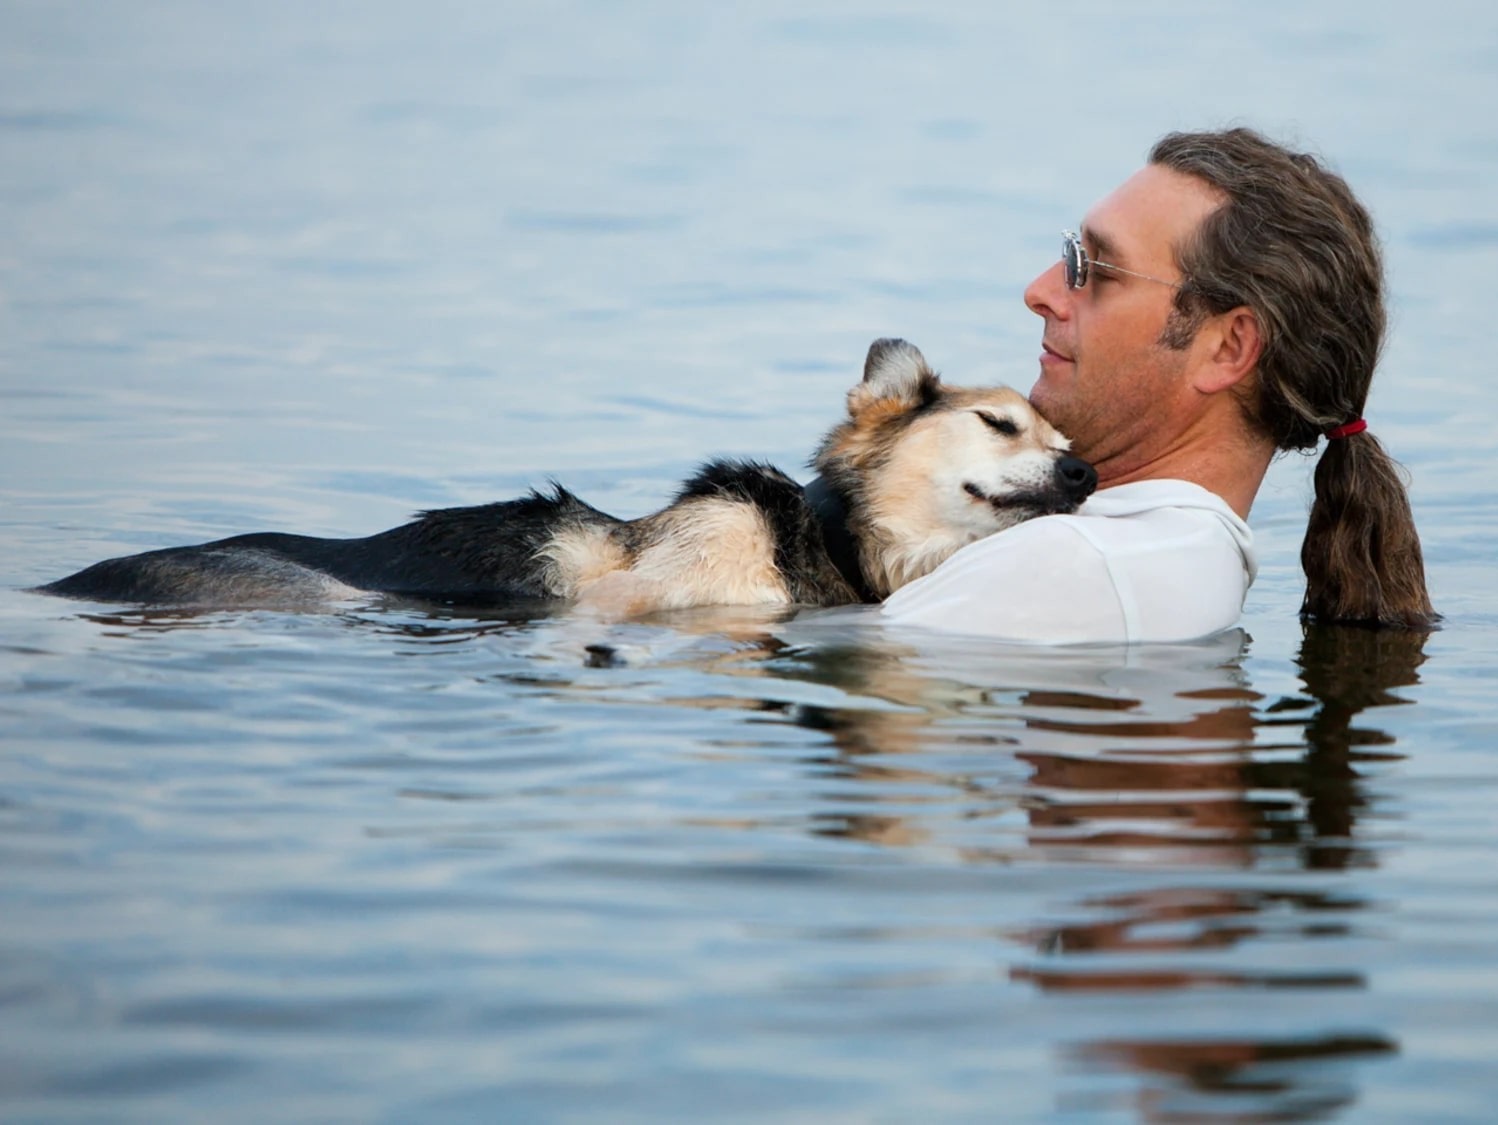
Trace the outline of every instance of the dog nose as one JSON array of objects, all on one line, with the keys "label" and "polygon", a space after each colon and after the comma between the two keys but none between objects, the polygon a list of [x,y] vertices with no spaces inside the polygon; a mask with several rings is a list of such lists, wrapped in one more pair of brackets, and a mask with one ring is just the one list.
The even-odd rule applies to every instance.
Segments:
[{"label": "dog nose", "polygon": [[1059,459],[1056,466],[1056,473],[1067,495],[1080,502],[1095,492],[1098,480],[1096,471],[1092,465],[1082,459],[1068,455]]}]

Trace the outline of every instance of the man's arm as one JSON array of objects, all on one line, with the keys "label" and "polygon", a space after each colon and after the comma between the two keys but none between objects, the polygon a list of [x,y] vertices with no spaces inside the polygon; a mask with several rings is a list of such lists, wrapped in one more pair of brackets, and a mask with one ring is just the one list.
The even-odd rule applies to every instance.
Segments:
[{"label": "man's arm", "polygon": [[1048,517],[1029,521],[965,547],[932,573],[901,588],[882,604],[885,621],[1009,640],[1052,643],[1119,642],[1130,639],[1125,608],[1115,579],[1102,552],[1065,517]]}]

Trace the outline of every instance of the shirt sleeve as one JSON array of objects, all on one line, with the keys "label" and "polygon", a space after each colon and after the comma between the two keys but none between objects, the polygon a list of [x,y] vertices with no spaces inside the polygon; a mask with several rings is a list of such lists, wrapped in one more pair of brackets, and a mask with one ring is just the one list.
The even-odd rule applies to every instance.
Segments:
[{"label": "shirt sleeve", "polygon": [[882,604],[881,615],[889,623],[986,636],[1001,640],[1055,643],[1115,642],[1128,640],[1126,616],[1119,591],[1101,550],[1062,517],[1043,517],[1026,522],[964,547],[930,574],[899,589]]}]

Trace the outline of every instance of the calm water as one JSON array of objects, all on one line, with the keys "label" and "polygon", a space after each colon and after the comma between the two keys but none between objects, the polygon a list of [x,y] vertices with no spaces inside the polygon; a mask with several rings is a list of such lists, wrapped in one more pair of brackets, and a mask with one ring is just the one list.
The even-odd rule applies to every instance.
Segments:
[{"label": "calm water", "polygon": [[[1485,335],[1498,250],[1498,9],[1485,4],[1058,4],[1023,13],[988,4],[795,4],[773,0],[734,11],[699,5],[80,5],[0,3],[0,1116],[8,1120],[1490,1121],[1498,1094],[1498,785],[1495,384]],[[143,613],[41,599],[20,589],[109,555],[257,529],[364,535],[426,507],[500,499],[553,476],[623,516],[649,511],[700,457],[751,454],[796,469],[836,414],[874,336],[907,335],[954,381],[1031,382],[1039,334],[1018,293],[1054,256],[1057,232],[1133,169],[1161,131],[1242,120],[1322,149],[1367,198],[1387,240],[1395,325],[1368,417],[1408,468],[1444,630],[1427,638],[1299,628],[1296,553],[1309,487],[1305,460],[1277,464],[1253,514],[1265,564],[1239,630],[1196,646],[1025,651],[881,630],[859,612],[804,618],[722,610],[612,627],[565,614],[473,616],[377,602],[324,613]]]}]

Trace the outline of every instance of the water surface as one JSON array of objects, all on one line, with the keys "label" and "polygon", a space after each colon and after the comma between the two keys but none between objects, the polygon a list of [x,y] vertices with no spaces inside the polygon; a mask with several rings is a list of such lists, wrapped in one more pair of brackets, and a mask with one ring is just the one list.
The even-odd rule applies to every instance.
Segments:
[{"label": "water surface", "polygon": [[[0,6],[0,711],[0,1115],[17,1120],[1212,1120],[1487,1121],[1498,1088],[1494,793],[1494,384],[1480,335],[1496,251],[1498,17],[1484,5],[1174,5],[793,5],[769,2],[733,12],[678,4],[557,4],[532,13],[446,4]],[[42,599],[20,589],[114,554],[258,529],[361,536],[427,508],[507,497],[553,476],[620,516],[651,510],[703,456],[754,455],[799,471],[878,335],[906,335],[952,380],[1030,385],[1039,333],[1018,295],[1088,205],[1135,168],[1159,132],[1243,120],[1324,151],[1375,210],[1388,255],[1394,326],[1367,416],[1408,469],[1444,629],[1427,638],[1297,624],[1308,461],[1278,462],[1252,514],[1264,565],[1239,629],[1196,645],[1025,650],[877,628],[864,616],[708,611],[611,626],[566,613],[444,611],[376,600],[323,612],[140,612]]]}]

